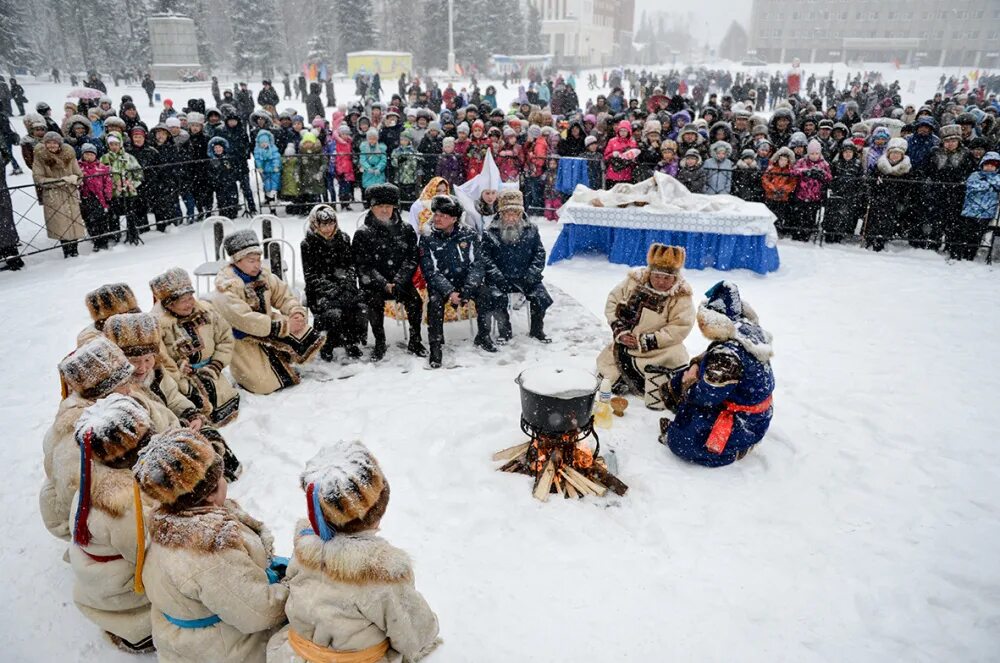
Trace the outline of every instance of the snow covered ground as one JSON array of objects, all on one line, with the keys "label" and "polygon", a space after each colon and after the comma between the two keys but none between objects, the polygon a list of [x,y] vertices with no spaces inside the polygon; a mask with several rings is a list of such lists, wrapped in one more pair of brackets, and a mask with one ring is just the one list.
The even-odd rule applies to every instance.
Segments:
[{"label": "snow covered ground", "polygon": [[[628,496],[603,500],[536,502],[526,477],[496,472],[491,453],[520,442],[518,390],[513,380],[522,368],[542,363],[589,367],[610,335],[602,321],[605,296],[626,271],[599,258],[579,258],[547,268],[547,282],[559,290],[547,325],[557,342],[543,347],[526,338],[526,319],[515,314],[516,341],[494,357],[473,350],[465,322],[447,326],[449,370],[430,371],[394,345],[382,365],[310,365],[303,385],[269,397],[245,395],[240,418],[224,432],[247,468],[230,493],[274,529],[279,554],[290,553],[294,522],[306,512],[297,476],[317,448],[338,438],[360,437],[376,452],[394,489],[382,534],[415,558],[418,585],[440,617],[445,644],[430,660],[442,663],[537,661],[990,661],[1000,649],[1000,449],[994,445],[1000,360],[997,270],[978,264],[949,265],[937,255],[909,250],[878,255],[852,248],[781,242],[782,269],[764,278],[747,272],[691,271],[686,276],[700,293],[722,277],[736,280],[775,338],[776,415],[767,438],[746,460],[724,469],[708,470],[682,464],[656,442],[657,418],[636,400],[601,443],[616,450]],[[44,530],[37,509],[42,437],[57,408],[59,388],[55,367],[87,320],[82,295],[103,282],[128,281],[148,309],[148,278],[176,264],[191,270],[202,258],[197,227],[146,234],[147,245],[65,260],[51,253],[33,258],[21,273],[0,273],[0,356],[5,357],[0,416],[9,440],[0,521],[0,566],[8,572],[1,595],[8,616],[0,630],[0,650],[8,661],[131,661],[108,645],[71,603],[72,572],[61,559],[64,547]],[[300,218],[282,222],[294,245],[303,234]],[[693,354],[706,346],[696,329],[685,343]],[[542,221],[543,239],[551,247],[559,226]],[[346,213],[341,225],[352,232],[358,214]],[[390,339],[401,340],[401,330],[389,322]]]}]

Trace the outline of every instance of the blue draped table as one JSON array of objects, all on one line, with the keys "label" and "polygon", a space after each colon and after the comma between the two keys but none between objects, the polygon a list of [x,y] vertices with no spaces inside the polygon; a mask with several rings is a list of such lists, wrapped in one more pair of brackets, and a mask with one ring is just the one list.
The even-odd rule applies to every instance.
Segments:
[{"label": "blue draped table", "polygon": [[684,247],[686,251],[685,267],[689,269],[713,268],[718,270],[747,269],[763,274],[778,270],[779,261],[772,213],[762,204],[748,204],[747,213],[691,212],[659,213],[646,211],[642,208],[601,208],[570,204],[560,210],[561,232],[550,253],[548,264],[571,258],[580,253],[602,253],[610,262],[634,266],[645,265],[648,248],[654,242]]}]

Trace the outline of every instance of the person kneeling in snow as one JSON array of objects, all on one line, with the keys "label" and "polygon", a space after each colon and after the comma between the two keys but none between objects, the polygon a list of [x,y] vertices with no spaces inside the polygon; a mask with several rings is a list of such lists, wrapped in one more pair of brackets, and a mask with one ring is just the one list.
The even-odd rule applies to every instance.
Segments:
[{"label": "person kneeling in snow", "polygon": [[151,540],[143,565],[136,565],[152,607],[151,613],[152,631],[160,660],[175,663],[264,663],[267,640],[285,621],[284,607],[289,590],[280,580],[287,561],[273,556],[273,536],[263,524],[246,513],[235,501],[226,499],[228,485],[223,475],[223,461],[206,439],[189,429],[176,429],[155,436],[141,452],[133,473],[143,495],[160,504],[151,515],[149,525]]},{"label": "person kneeling in snow", "polygon": [[737,285],[724,280],[711,288],[699,308],[697,319],[702,334],[711,341],[707,350],[684,371],[675,371],[663,388],[663,399],[677,413],[673,421],[661,419],[661,440],[678,456],[691,462],[710,467],[727,465],[744,457],[765,435],[772,417],[772,396],[774,381],[770,360],[772,355],[771,334],[760,327],[756,313],[741,297]]},{"label": "person kneeling in snow", "polygon": [[154,650],[151,633],[150,605],[136,571],[137,560],[145,553],[146,541],[141,524],[151,508],[149,501],[136,503],[131,467],[136,462],[140,449],[148,443],[152,433],[152,423],[146,410],[132,398],[119,394],[112,394],[84,410],[76,424],[75,438],[83,458],[79,490],[74,497],[73,545],[68,552],[74,575],[73,601],[84,616],[104,630],[111,641],[122,650],[132,653],[146,653]]},{"label": "person kneeling in snow", "polygon": [[103,285],[87,294],[85,298],[85,304],[93,322],[78,333],[76,341],[78,348],[96,338],[103,338],[103,330],[106,320],[112,316],[121,313],[137,313],[141,312],[134,294],[130,287],[125,283],[112,283]]},{"label": "person kneeling in snow", "polygon": [[306,466],[300,480],[306,495],[308,518],[297,523],[293,557],[288,568],[289,596],[286,609],[290,624],[274,635],[267,646],[268,663],[351,660],[381,662],[398,661],[419,662],[440,644],[438,618],[415,587],[412,564],[407,554],[376,535],[389,500],[389,485],[373,455],[360,441],[344,442],[321,450]]},{"label": "person kneeling in snow", "polygon": [[673,369],[687,364],[689,357],[683,343],[694,325],[694,308],[691,288],[680,273],[687,254],[683,248],[653,243],[648,251],[646,268],[631,270],[626,279],[609,294],[604,312],[612,331],[613,340],[597,358],[599,373],[611,381],[616,392],[642,394],[647,408],[660,410],[665,409],[660,394],[664,371],[647,371],[648,368]]},{"label": "person kneeling in snow", "polygon": [[158,318],[163,350],[170,361],[164,363],[165,370],[176,382],[182,394],[189,400],[218,427],[228,424],[238,416],[241,395],[221,372],[232,360],[235,343],[230,325],[226,322],[210,303],[196,299],[190,277],[182,268],[173,268],[153,278],[150,284],[155,303],[152,314]]},{"label": "person kneeling in snow", "polygon": [[[498,218],[492,220],[483,235],[483,248],[493,269],[487,276],[488,285],[498,289],[504,297],[509,293],[520,293],[530,304],[530,327],[529,336],[544,343],[551,342],[544,332],[544,318],[546,310],[552,305],[552,299],[542,282],[546,253],[537,228],[526,216],[521,192],[515,190],[504,190],[498,197]],[[499,301],[492,314],[498,321],[498,343],[503,344],[511,340],[513,334],[506,301]]]},{"label": "person kneeling in snow", "polygon": [[236,343],[231,369],[232,375],[238,384],[252,393],[267,394],[300,383],[300,377],[292,365],[310,362],[325,344],[326,335],[318,332],[309,325],[307,311],[294,296],[286,284],[261,265],[263,249],[254,231],[248,229],[235,232],[225,238],[224,247],[231,262],[216,276],[216,287],[220,295],[214,301],[216,308],[232,327]]},{"label": "person kneeling in snow", "polygon": [[320,354],[325,361],[332,361],[334,346],[343,346],[348,356],[354,360],[363,356],[358,345],[367,337],[367,312],[361,300],[349,236],[339,228],[337,216],[331,205],[319,204],[312,209],[308,218],[309,228],[300,246],[306,285],[306,298],[313,313],[316,327],[327,333],[328,339]]}]

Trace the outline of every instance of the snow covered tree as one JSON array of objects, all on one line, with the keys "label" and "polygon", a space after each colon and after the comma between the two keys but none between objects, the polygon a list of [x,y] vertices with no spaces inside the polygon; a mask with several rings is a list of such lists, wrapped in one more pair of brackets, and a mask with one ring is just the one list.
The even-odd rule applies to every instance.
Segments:
[{"label": "snow covered tree", "polygon": [[32,29],[29,25],[29,21],[24,6],[15,0],[0,0],[0,64],[5,69],[11,70],[15,67],[33,67],[37,61],[37,54],[34,49],[34,42],[28,38]]},{"label": "snow covered tree", "polygon": [[492,2],[488,0],[466,0],[460,4],[454,5],[454,23],[456,58],[458,61],[474,64],[481,69],[485,66],[490,54],[489,36],[492,32],[496,19],[492,9]]},{"label": "snow covered tree", "polygon": [[309,39],[308,46],[307,62],[318,66],[325,63],[329,65],[331,61],[330,55],[326,48],[324,38],[319,33]]},{"label": "snow covered tree", "polygon": [[[117,44],[110,54],[110,62],[117,65],[121,46],[125,48],[125,60],[128,65],[145,69],[151,63],[151,50],[148,23],[148,18],[152,11],[150,0],[123,0],[126,19],[124,27],[127,33],[122,37],[124,43]],[[105,22],[108,15],[117,15],[118,11],[101,17]]]},{"label": "snow covered tree", "polygon": [[[419,38],[415,52],[417,63],[424,69],[438,68],[444,70],[447,66],[447,52],[448,0],[428,0],[418,24]],[[442,44],[442,34],[444,39]]]},{"label": "snow covered tree", "polygon": [[488,32],[489,37],[488,41],[490,53],[503,54],[519,54],[523,52],[524,46],[524,22],[521,13],[519,0],[493,0],[491,7],[492,16],[496,19],[490,22]]},{"label": "snow covered tree", "polygon": [[271,18],[277,13],[273,0],[230,0],[230,4],[233,35],[233,66],[236,71],[247,75],[257,72],[265,73],[274,67],[279,51]]},{"label": "snow covered tree", "polygon": [[338,46],[337,61],[338,66],[346,62],[346,54],[352,52],[372,49],[375,45],[375,35],[369,5],[359,3],[354,0],[336,0],[335,4],[336,12],[336,19],[340,32],[340,41]]},{"label": "snow covered tree", "polygon": [[525,49],[527,53],[534,55],[548,53],[548,48],[544,43],[541,31],[541,15],[534,1],[529,1],[527,14],[525,20],[524,30],[526,39]]}]

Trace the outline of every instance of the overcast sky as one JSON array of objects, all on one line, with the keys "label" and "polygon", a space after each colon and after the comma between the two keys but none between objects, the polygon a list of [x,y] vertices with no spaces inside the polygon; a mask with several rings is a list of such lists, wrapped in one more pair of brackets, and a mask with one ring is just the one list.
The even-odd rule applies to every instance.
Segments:
[{"label": "overcast sky", "polygon": [[749,28],[749,23],[752,0],[714,0],[707,2],[666,3],[661,0],[636,0],[636,21],[638,25],[643,9],[649,13],[666,10],[675,14],[690,13],[692,17],[691,31],[701,41],[709,41],[713,46],[717,46],[729,24],[730,20],[737,19],[744,27]]}]

